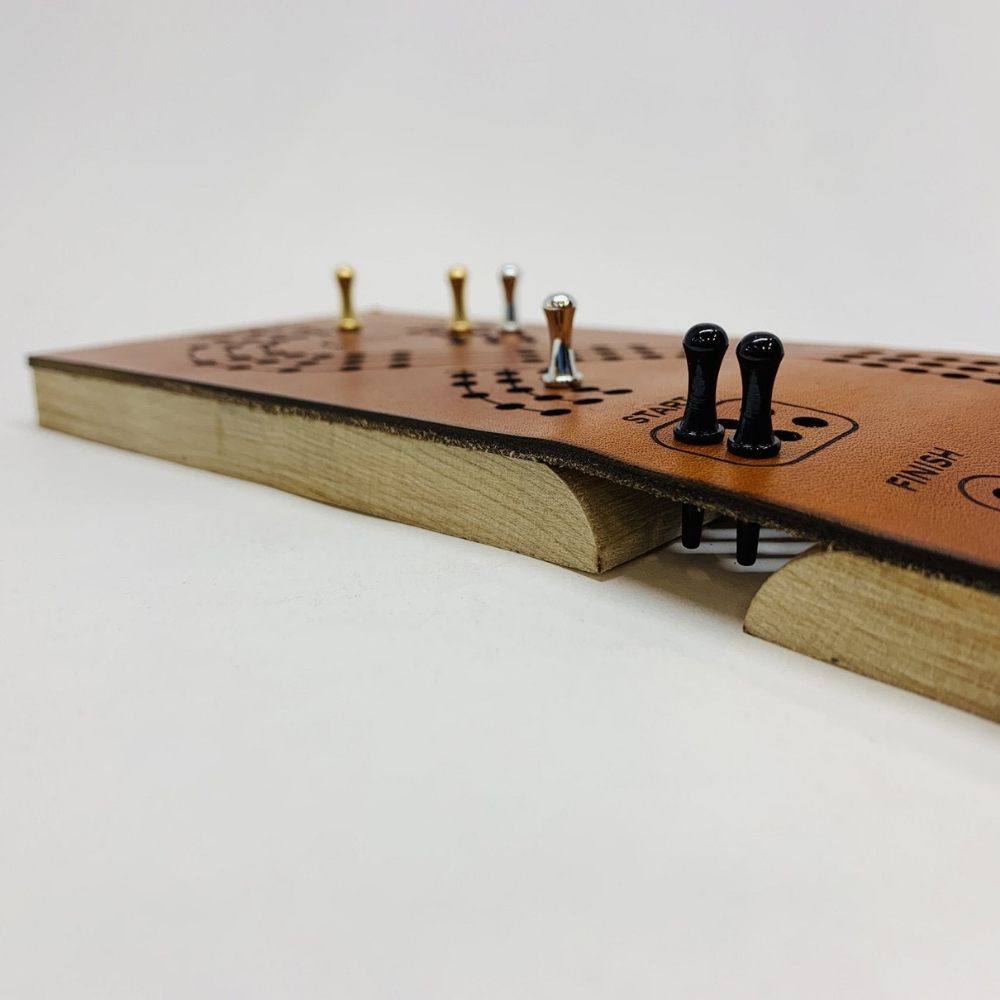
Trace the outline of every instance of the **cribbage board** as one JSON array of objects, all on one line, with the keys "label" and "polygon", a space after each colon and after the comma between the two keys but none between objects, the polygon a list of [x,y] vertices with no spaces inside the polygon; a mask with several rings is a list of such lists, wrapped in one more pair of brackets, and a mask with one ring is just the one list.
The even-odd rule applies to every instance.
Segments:
[{"label": "cribbage board", "polygon": [[[532,324],[505,334],[496,323],[474,323],[457,339],[444,318],[369,312],[356,333],[341,330],[335,317],[36,355],[33,366],[291,407],[333,420],[357,423],[562,466],[848,549],[1000,592],[1000,460],[990,416],[1000,403],[1000,358],[981,355],[787,343],[774,394],[773,423],[782,448],[774,458],[752,459],[732,455],[723,443],[707,447],[681,444],[671,434],[685,407],[687,372],[680,336],[580,328],[572,340],[584,381],[574,386],[549,387],[540,380],[550,352],[546,329]],[[718,384],[719,418],[724,427],[735,428],[741,400],[740,372],[731,353],[723,363]]]}]

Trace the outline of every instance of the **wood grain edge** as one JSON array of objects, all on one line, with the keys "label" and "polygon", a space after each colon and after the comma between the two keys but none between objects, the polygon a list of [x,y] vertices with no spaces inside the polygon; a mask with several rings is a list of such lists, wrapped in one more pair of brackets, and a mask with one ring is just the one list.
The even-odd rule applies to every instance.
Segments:
[{"label": "wood grain edge", "polygon": [[294,409],[250,407],[226,397],[176,392],[168,388],[41,366],[34,368],[40,425],[76,436],[270,486],[333,505],[504,548],[586,572],[603,572],[671,540],[679,535],[679,504],[569,469],[555,469],[542,463],[346,423],[317,420]]},{"label": "wood grain edge", "polygon": [[994,721],[1000,721],[1000,597],[938,577],[841,550],[817,547],[792,560],[763,583],[746,613],[744,628],[748,633],[812,657],[934,699]]}]

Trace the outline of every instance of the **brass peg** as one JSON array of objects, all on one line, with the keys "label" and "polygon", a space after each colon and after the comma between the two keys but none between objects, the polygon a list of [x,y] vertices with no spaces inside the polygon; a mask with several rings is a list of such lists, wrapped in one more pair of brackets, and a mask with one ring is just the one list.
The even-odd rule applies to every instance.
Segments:
[{"label": "brass peg", "polygon": [[457,266],[449,270],[448,277],[451,286],[454,303],[453,317],[448,327],[449,333],[458,338],[463,339],[471,333],[472,325],[466,317],[464,298],[467,272],[464,267]]},{"label": "brass peg", "polygon": [[572,297],[563,292],[549,297],[543,304],[547,322],[550,340],[550,361],[548,369],[542,376],[542,380],[545,385],[554,387],[579,385],[583,378],[576,365],[575,355],[572,346],[573,321],[576,309],[576,303]]},{"label": "brass peg", "polygon": [[515,296],[516,283],[519,276],[519,268],[514,264],[506,264],[501,268],[500,276],[504,294],[504,318],[500,327],[502,333],[516,334],[521,332],[520,326],[517,319]]},{"label": "brass peg", "polygon": [[344,332],[356,332],[360,330],[361,326],[354,312],[352,302],[352,285],[355,273],[351,267],[345,265],[337,269],[334,273],[334,277],[339,287],[341,298],[341,317],[338,323],[338,329]]}]

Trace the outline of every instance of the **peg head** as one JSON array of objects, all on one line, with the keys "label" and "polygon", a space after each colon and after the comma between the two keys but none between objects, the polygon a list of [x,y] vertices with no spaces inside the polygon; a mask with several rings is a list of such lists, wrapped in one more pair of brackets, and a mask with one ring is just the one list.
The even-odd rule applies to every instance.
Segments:
[{"label": "peg head", "polygon": [[710,323],[702,323],[691,327],[684,337],[683,344],[688,370],[688,387],[684,415],[674,427],[673,433],[675,438],[686,443],[698,445],[708,445],[721,443],[726,431],[717,419],[716,402],[717,383],[721,365],[729,343],[727,335],[721,327]]},{"label": "peg head", "polygon": [[576,310],[576,303],[572,297],[564,293],[559,293],[550,297],[544,302],[543,307],[547,322],[550,341],[550,362],[547,370],[542,377],[543,383],[548,386],[573,386],[582,383],[582,376],[577,368],[572,343],[573,322]]},{"label": "peg head", "polygon": [[771,401],[777,372],[784,355],[783,346],[779,338],[770,333],[759,332],[746,335],[737,347],[736,354],[740,367],[743,389],[739,424],[727,444],[730,453],[749,458],[769,458],[779,453],[781,441],[774,435],[771,416]]},{"label": "peg head", "polygon": [[558,338],[569,344],[572,337],[572,329],[576,308],[575,300],[569,295],[562,292],[551,296],[544,302],[543,306],[551,338]]}]

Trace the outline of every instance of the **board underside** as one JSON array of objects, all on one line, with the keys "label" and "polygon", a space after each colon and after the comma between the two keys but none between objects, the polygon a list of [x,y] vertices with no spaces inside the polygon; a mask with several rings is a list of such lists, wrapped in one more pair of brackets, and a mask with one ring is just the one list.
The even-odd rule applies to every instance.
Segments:
[{"label": "board underside", "polygon": [[[552,391],[539,380],[547,360],[547,336],[540,328],[527,327],[522,334],[500,334],[491,326],[477,325],[465,343],[451,339],[442,320],[418,316],[367,314],[360,333],[341,333],[330,318],[53,353],[32,357],[32,365],[235,401],[563,466],[670,499],[686,501],[858,552],[1000,592],[1000,459],[988,417],[1000,401],[1000,357],[786,343],[786,356],[775,387],[774,426],[783,443],[778,457],[757,461],[731,456],[723,445],[695,447],[676,443],[671,430],[683,411],[687,374],[679,336],[580,329],[573,335],[584,383],[572,390]],[[719,378],[719,414],[724,424],[735,426],[741,390],[738,366],[730,351]]]}]

